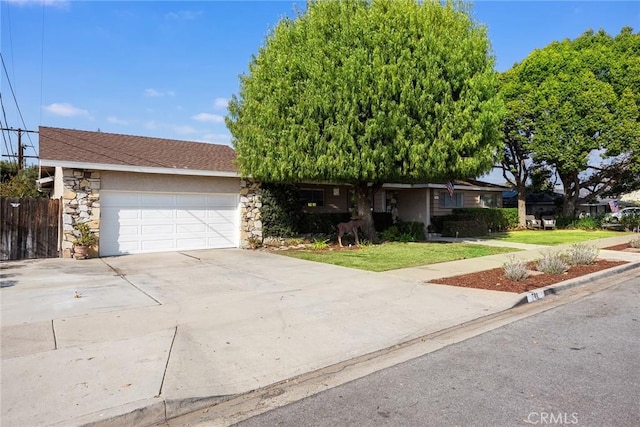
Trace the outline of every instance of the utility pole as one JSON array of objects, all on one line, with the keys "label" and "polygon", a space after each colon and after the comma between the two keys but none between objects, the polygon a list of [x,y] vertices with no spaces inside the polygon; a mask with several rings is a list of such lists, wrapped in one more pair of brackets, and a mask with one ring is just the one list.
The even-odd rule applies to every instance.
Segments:
[{"label": "utility pole", "polygon": [[24,168],[24,159],[29,158],[38,158],[38,156],[24,156],[24,146],[22,143],[22,133],[38,133],[38,131],[26,130],[10,128],[0,128],[1,131],[10,131],[17,132],[18,140],[18,146],[17,155],[13,154],[12,156],[11,154],[3,155],[3,157],[17,158],[17,166],[18,172]]}]

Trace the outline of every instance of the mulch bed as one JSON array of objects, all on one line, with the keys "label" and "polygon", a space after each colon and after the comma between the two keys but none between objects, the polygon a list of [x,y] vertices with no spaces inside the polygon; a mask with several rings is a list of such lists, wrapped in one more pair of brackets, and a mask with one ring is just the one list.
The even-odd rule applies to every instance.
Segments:
[{"label": "mulch bed", "polygon": [[[560,282],[628,263],[625,261],[598,260],[593,264],[589,265],[573,266],[565,273],[557,275],[534,272],[525,281],[512,281],[505,278],[502,267],[458,276],[450,277],[428,281],[432,283],[442,284],[454,286],[483,289],[517,293],[521,293],[530,291]],[[530,266],[533,271],[534,266],[531,262]]]},{"label": "mulch bed", "polygon": [[630,243],[626,243],[618,245],[602,248],[608,250],[621,251],[627,251],[631,249],[632,249]]}]

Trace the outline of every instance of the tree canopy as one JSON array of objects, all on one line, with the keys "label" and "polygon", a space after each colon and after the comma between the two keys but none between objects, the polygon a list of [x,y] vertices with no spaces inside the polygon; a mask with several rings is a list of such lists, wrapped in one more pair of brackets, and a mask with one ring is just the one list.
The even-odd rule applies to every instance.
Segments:
[{"label": "tree canopy", "polygon": [[39,169],[37,166],[30,166],[24,169],[18,170],[16,162],[0,161],[0,196],[5,197],[44,197],[45,195],[37,190],[36,180],[38,179]]},{"label": "tree canopy", "polygon": [[307,9],[292,19],[284,19],[274,29],[249,65],[249,73],[240,77],[240,93],[230,101],[227,122],[237,154],[240,171],[257,179],[274,182],[328,181],[353,184],[356,191],[358,214],[369,218],[369,235],[372,229],[368,189],[385,182],[420,182],[477,176],[490,171],[500,144],[500,124],[503,105],[497,96],[498,80],[485,28],[473,21],[466,5],[458,2],[403,0],[328,0],[308,2]]},{"label": "tree canopy", "polygon": [[[529,156],[535,163],[551,167],[560,179],[564,189],[564,214],[574,215],[576,202],[582,190],[587,190],[593,196],[610,194],[621,190],[620,183],[626,182],[633,187],[639,184],[637,176],[640,171],[640,124],[638,110],[640,99],[640,35],[633,33],[631,28],[624,28],[615,38],[602,31],[588,31],[576,39],[552,43],[543,49],[532,52],[521,64],[517,64],[505,74],[502,92],[505,97],[509,112],[507,116],[517,138],[506,139],[506,148],[515,145],[525,157]],[[505,169],[514,167],[514,162],[507,158]]]}]

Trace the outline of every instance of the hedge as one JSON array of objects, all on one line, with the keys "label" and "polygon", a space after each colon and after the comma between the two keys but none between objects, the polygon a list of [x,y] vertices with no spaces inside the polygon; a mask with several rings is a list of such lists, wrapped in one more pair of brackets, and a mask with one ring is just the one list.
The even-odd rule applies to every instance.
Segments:
[{"label": "hedge", "polygon": [[461,208],[459,209],[454,209],[450,215],[435,217],[432,218],[432,224],[436,232],[440,232],[444,236],[454,237],[457,231],[459,237],[474,237],[487,235],[490,230],[494,232],[518,227],[518,215],[517,208]]}]

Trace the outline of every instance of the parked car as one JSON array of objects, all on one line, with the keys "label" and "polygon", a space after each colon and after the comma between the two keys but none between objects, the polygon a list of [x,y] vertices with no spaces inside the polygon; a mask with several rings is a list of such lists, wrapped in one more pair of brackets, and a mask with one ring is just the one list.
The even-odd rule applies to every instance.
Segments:
[{"label": "parked car", "polygon": [[618,223],[623,217],[628,216],[640,216],[640,207],[628,207],[621,209],[617,212],[609,214],[605,218],[606,221],[614,223]]}]

